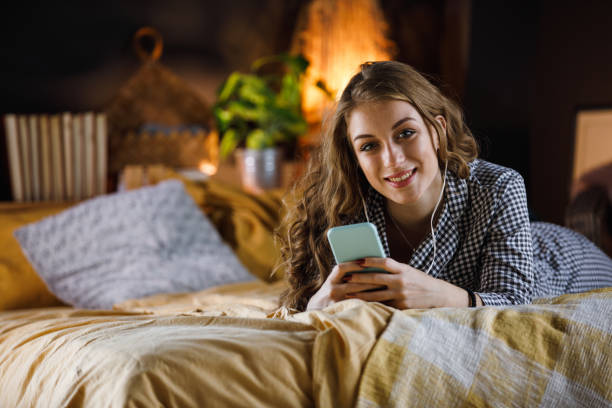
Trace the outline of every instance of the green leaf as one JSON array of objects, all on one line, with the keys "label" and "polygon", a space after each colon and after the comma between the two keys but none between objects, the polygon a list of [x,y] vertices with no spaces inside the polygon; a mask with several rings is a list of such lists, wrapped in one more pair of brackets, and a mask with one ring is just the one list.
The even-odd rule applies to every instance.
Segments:
[{"label": "green leaf", "polygon": [[263,105],[274,98],[274,92],[269,87],[263,79],[250,75],[245,78],[245,79],[238,93],[239,97],[243,99],[251,102],[256,105]]},{"label": "green leaf", "polygon": [[283,140],[288,141],[292,140],[297,137],[306,133],[307,129],[307,123],[300,111],[298,111],[281,107],[273,107],[269,113],[270,118],[266,125],[267,125],[266,129],[270,132],[280,131],[283,135]]},{"label": "green leaf", "polygon": [[301,117],[300,117],[290,122],[286,122],[287,124],[285,128],[285,132],[293,136],[294,137],[303,135],[307,132],[308,128],[307,122]]},{"label": "green leaf", "polygon": [[[225,157],[238,146],[245,142],[246,147],[260,149],[295,139],[307,131],[307,125],[301,110],[301,76],[308,66],[308,61],[301,55],[278,54],[261,58],[252,64],[253,74],[232,73],[224,83],[218,93],[218,99],[213,108],[219,131],[223,136],[221,144],[221,155]],[[283,75],[274,74],[258,75],[255,71],[268,63],[280,63],[284,65],[285,71]]]},{"label": "green leaf", "polygon": [[302,55],[300,54],[298,55],[289,55],[286,59],[286,63],[290,68],[294,75],[298,76],[304,73],[309,65],[309,61]]},{"label": "green leaf", "polygon": [[295,109],[299,109],[301,102],[301,87],[299,81],[295,76],[289,75],[284,75],[282,79],[282,85],[277,100],[279,105],[289,107]]},{"label": "green leaf", "polygon": [[330,100],[334,100],[333,92],[329,89],[326,83],[321,79],[320,79],[316,82],[315,86],[321,90]]},{"label": "green leaf", "polygon": [[236,129],[229,129],[223,134],[220,146],[220,154],[224,160],[238,145],[241,139]]},{"label": "green leaf", "polygon": [[228,129],[231,122],[234,117],[233,113],[227,110],[220,107],[215,107],[213,111],[217,124],[219,131],[223,132]]},{"label": "green leaf", "polygon": [[217,103],[222,103],[229,99],[232,95],[238,86],[241,79],[242,74],[239,73],[234,71],[222,85],[218,92]]},{"label": "green leaf", "polygon": [[244,101],[238,100],[229,102],[227,106],[228,111],[236,118],[248,121],[257,121],[260,119],[261,115],[260,109],[249,101]]},{"label": "green leaf", "polygon": [[274,142],[275,145],[286,141],[290,141],[292,138],[287,135],[279,130],[278,130],[271,132],[271,138]]},{"label": "green leaf", "polygon": [[272,135],[266,132],[262,129],[255,129],[248,134],[246,140],[246,147],[252,149],[263,149],[269,147],[274,147],[274,140]]}]

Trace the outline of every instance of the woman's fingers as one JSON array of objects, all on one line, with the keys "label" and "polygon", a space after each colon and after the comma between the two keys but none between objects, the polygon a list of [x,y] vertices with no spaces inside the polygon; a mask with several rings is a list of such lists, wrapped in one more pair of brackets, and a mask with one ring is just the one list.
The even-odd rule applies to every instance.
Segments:
[{"label": "woman's fingers", "polygon": [[396,292],[388,289],[382,290],[383,289],[374,291],[366,292],[358,292],[347,295],[348,298],[355,298],[371,302],[383,302],[393,300],[396,298]]},{"label": "woman's fingers", "polygon": [[342,287],[342,291],[346,294],[350,294],[376,289],[383,287],[383,285],[375,284],[361,284],[351,283],[347,283],[339,286],[341,286]]},{"label": "woman's fingers", "polygon": [[336,301],[339,301],[347,298],[349,294],[359,292],[383,288],[387,288],[381,285],[371,284],[364,284],[342,283],[331,285],[330,292],[330,298]]},{"label": "woman's fingers", "polygon": [[347,282],[361,284],[368,284],[385,285],[389,286],[395,284],[398,278],[397,275],[386,273],[379,272],[369,273],[364,272],[360,273],[354,273],[347,277]]},{"label": "woman's fingers", "polygon": [[387,257],[388,258],[364,258],[360,265],[365,268],[366,267],[373,267],[385,270],[393,274],[397,274],[401,273],[405,265],[405,264],[400,263],[391,258]]},{"label": "woman's fingers", "polygon": [[[333,283],[339,283],[352,272],[361,272],[364,268],[373,267],[379,268],[391,273],[392,274],[400,274],[406,265],[400,263],[390,258],[364,258],[362,259],[343,263],[335,265],[328,279]],[[376,272],[379,274],[385,274],[382,272]]]},{"label": "woman's fingers", "polygon": [[333,283],[339,283],[343,282],[343,279],[347,273],[358,271],[360,271],[364,268],[356,261],[347,262],[338,264],[332,269],[332,273],[330,274],[330,278]]}]

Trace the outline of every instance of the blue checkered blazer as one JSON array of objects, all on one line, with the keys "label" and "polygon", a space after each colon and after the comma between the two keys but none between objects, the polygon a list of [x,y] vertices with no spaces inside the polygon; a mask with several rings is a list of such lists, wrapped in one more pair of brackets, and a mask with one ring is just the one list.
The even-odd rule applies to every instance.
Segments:
[{"label": "blue checkered blazer", "polygon": [[[470,176],[466,179],[461,179],[448,170],[442,212],[435,227],[436,243],[436,257],[429,274],[463,288],[468,288],[479,294],[485,305],[499,305],[528,303],[535,297],[554,296],[564,293],[572,293],[612,285],[612,260],[583,236],[566,228],[546,223],[530,223],[524,181],[520,174],[513,170],[481,160],[470,162]],[[366,204],[369,220],[376,225],[387,256],[391,258],[387,238],[385,216],[385,198],[370,187],[367,194]],[[409,262],[412,267],[424,271],[428,269],[433,257],[433,240],[430,233],[414,251]],[[367,219],[363,213],[353,222],[362,222]]]}]

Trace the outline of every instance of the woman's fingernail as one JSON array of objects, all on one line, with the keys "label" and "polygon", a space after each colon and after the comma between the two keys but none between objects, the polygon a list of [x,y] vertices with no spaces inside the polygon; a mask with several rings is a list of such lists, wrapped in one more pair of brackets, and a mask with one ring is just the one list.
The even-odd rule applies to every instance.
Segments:
[{"label": "woman's fingernail", "polygon": [[364,262],[365,264],[365,259],[361,258],[363,259],[360,259],[356,260],[356,261],[359,266],[363,266]]},{"label": "woman's fingernail", "polygon": [[348,276],[344,276],[342,279],[343,282],[349,282],[351,279],[352,275],[346,275]]}]

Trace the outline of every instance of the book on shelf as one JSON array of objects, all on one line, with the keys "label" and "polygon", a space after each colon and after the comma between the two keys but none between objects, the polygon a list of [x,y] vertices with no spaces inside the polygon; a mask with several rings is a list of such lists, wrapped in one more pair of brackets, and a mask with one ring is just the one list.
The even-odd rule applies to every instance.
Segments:
[{"label": "book on shelf", "polygon": [[66,201],[82,200],[106,193],[108,162],[107,127],[105,114],[92,112],[78,113],[65,112],[60,114],[4,114],[5,139],[11,192],[14,201],[24,202],[45,200]]},{"label": "book on shelf", "polygon": [[77,114],[72,116],[72,137],[73,147],[72,151],[73,171],[73,188],[75,200],[80,200],[84,198],[83,189],[84,161],[84,152],[82,126],[82,116]]},{"label": "book on shelf", "polygon": [[40,144],[41,184],[41,199],[44,201],[49,201],[52,197],[52,174],[51,165],[52,161],[51,146],[49,123],[49,119],[48,115],[41,115],[39,118]]},{"label": "book on shelf", "polygon": [[63,148],[61,125],[61,119],[60,115],[52,115],[50,118],[50,129],[51,145],[52,159],[51,163],[52,183],[52,200],[59,201],[65,197],[64,188]]},{"label": "book on shelf", "polygon": [[10,114],[5,116],[5,131],[7,147],[7,153],[9,165],[10,179],[12,196],[14,201],[20,202],[25,201],[23,179],[21,164],[21,156],[20,152],[17,119],[16,115]]},{"label": "book on shelf", "polygon": [[73,162],[72,158],[73,154],[72,127],[72,116],[69,112],[62,114],[62,125],[61,127],[62,131],[63,153],[64,182],[65,192],[64,198],[70,201],[75,200],[73,178]]},{"label": "book on shelf", "polygon": [[103,114],[97,114],[95,118],[96,122],[95,142],[96,160],[96,194],[105,194],[107,189],[107,179],[106,181],[107,173],[107,131],[106,116]]},{"label": "book on shelf", "polygon": [[90,198],[94,196],[95,176],[94,135],[94,116],[93,112],[88,112],[82,115],[83,144],[84,172],[83,176],[84,180],[84,195],[86,198]]},{"label": "book on shelf", "polygon": [[31,197],[33,201],[40,201],[41,199],[40,163],[40,142],[38,133],[37,118],[35,115],[28,115],[28,121],[29,145],[30,149],[29,150],[31,171],[30,175],[31,179],[32,197]]},{"label": "book on shelf", "polygon": [[27,120],[26,116],[22,115],[18,117],[18,128],[19,138],[20,154],[23,172],[24,190],[24,201],[28,202],[32,200],[33,193],[32,195],[31,169],[30,142],[29,137]]}]

